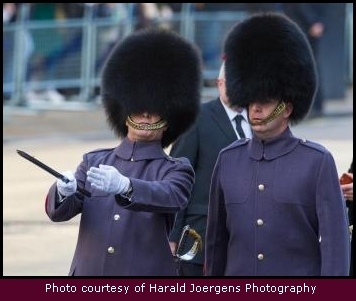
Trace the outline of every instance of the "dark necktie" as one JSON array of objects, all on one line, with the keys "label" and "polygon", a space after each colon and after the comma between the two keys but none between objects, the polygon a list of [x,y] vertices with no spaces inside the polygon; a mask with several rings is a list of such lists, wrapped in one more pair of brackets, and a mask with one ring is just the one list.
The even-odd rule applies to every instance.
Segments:
[{"label": "dark necktie", "polygon": [[238,133],[240,138],[245,138],[245,135],[241,125],[241,121],[245,118],[241,115],[239,114],[237,115],[236,115],[234,119],[236,123],[236,129]]}]

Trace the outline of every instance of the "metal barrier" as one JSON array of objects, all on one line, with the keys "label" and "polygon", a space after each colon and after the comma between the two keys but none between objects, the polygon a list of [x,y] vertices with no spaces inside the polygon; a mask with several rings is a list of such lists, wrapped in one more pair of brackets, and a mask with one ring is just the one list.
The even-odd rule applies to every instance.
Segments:
[{"label": "metal barrier", "polygon": [[92,7],[86,6],[84,18],[78,19],[69,19],[61,21],[35,21],[27,20],[29,8],[28,3],[21,6],[20,16],[15,24],[3,27],[4,38],[3,69],[4,74],[3,93],[10,96],[12,105],[27,106],[29,93],[42,90],[73,89],[77,91],[77,98],[83,101],[88,101],[99,81],[96,63],[102,63],[101,53],[105,50],[100,46],[109,47],[108,35],[113,36],[117,41],[132,31],[132,19],[129,14],[126,19],[121,20],[109,19],[94,19],[92,15]]}]

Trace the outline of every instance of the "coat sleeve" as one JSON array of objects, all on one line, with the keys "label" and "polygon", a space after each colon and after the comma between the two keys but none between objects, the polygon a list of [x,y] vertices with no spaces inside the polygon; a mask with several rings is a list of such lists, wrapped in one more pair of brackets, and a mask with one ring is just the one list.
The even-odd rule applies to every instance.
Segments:
[{"label": "coat sleeve", "polygon": [[[190,162],[194,170],[196,169],[199,148],[198,145],[198,130],[195,124],[191,129],[180,137],[173,145],[169,154],[173,157],[186,157]],[[186,225],[185,218],[186,220],[187,207],[186,209],[179,211],[176,215],[174,226],[170,235],[170,241],[176,242],[178,243],[183,227]]]},{"label": "coat sleeve", "polygon": [[130,200],[119,195],[115,195],[115,199],[117,204],[129,210],[138,211],[142,211],[160,213],[175,213],[185,208],[188,203],[193,185],[195,176],[194,171],[188,160],[184,158],[174,160],[177,162],[171,166],[166,172],[162,179],[149,181],[135,178],[130,178],[133,190]]},{"label": "coat sleeve", "polygon": [[347,212],[345,202],[343,198],[336,167],[334,160],[330,152],[325,152],[323,160],[320,169],[317,184],[316,203],[319,226],[319,231],[321,254],[321,276],[346,276],[349,274],[350,254],[350,238],[348,229]]}]

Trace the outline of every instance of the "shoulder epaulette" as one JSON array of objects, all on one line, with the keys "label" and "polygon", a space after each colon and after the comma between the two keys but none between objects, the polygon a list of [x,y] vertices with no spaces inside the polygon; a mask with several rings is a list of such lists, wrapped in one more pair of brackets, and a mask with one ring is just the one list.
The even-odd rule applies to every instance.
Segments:
[{"label": "shoulder epaulette", "polygon": [[168,160],[172,162],[180,162],[185,161],[186,158],[182,157],[173,157],[169,155],[166,156],[167,160]]},{"label": "shoulder epaulette", "polygon": [[304,139],[300,139],[300,141],[301,145],[305,145],[304,146],[312,148],[321,152],[324,153],[327,151],[325,147],[318,143],[314,142]]},{"label": "shoulder epaulette", "polygon": [[248,138],[241,138],[243,139],[239,139],[235,141],[223,149],[222,151],[233,149],[240,146],[246,145],[250,139]]}]

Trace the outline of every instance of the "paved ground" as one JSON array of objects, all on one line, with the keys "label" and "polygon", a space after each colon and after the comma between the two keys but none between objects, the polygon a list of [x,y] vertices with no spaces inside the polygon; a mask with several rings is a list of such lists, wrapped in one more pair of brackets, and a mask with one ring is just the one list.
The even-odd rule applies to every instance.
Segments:
[{"label": "paved ground", "polygon": [[[17,155],[16,149],[23,149],[59,171],[73,170],[81,159],[82,153],[100,147],[106,147],[115,146],[117,142],[108,127],[100,105],[89,105],[84,109],[76,104],[68,104],[64,110],[60,107],[53,107],[49,110],[44,110],[40,105],[31,109],[4,108],[3,135],[3,188],[3,276],[48,276],[67,275],[76,241],[78,226],[78,218],[64,223],[51,223],[44,212],[44,200],[48,187],[53,183],[54,178],[26,160]],[[293,129],[294,133],[301,137],[323,143],[333,154],[340,174],[348,168],[353,156],[353,92],[351,88],[345,99],[328,101],[326,105],[326,116],[318,119],[307,120]]]}]

